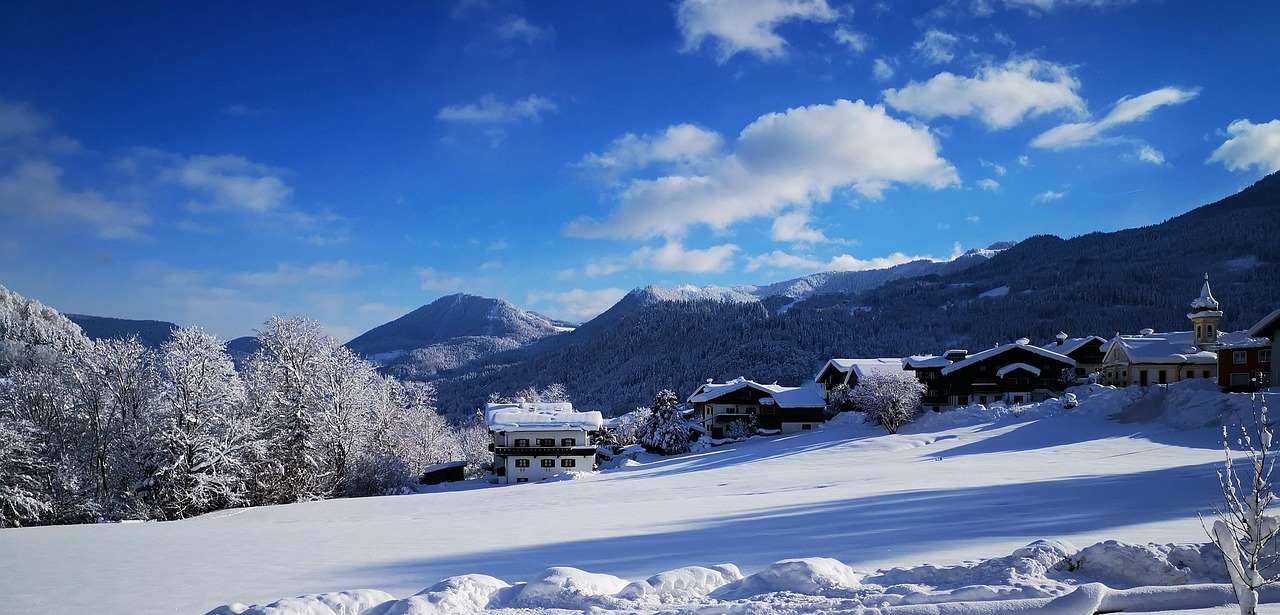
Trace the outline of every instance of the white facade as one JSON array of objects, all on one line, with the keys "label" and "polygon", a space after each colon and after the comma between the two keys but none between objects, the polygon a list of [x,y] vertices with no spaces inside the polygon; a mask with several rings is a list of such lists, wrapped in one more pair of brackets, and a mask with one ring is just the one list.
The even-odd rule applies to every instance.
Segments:
[{"label": "white facade", "polygon": [[494,473],[499,484],[512,484],[539,481],[569,472],[595,471],[596,467],[596,447],[590,444],[590,435],[601,428],[604,421],[600,412],[575,412],[569,403],[523,403],[519,404],[488,404],[485,415],[493,439]]}]

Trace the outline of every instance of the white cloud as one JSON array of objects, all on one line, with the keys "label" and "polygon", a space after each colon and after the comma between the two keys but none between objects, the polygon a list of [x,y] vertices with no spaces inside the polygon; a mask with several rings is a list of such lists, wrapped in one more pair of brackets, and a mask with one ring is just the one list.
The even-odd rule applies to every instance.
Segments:
[{"label": "white cloud", "polygon": [[227,279],[232,285],[271,288],[294,286],[308,282],[323,282],[328,283],[356,278],[363,274],[363,270],[345,260],[322,262],[303,267],[287,263],[279,263],[274,270],[268,271],[235,273],[229,274]]},{"label": "white cloud", "polygon": [[956,47],[960,39],[954,35],[935,29],[928,30],[922,39],[913,44],[912,49],[926,62],[934,64],[941,64],[950,62],[954,59]]},{"label": "white cloud", "polygon": [[872,74],[874,79],[878,81],[886,81],[890,79],[895,75],[896,71],[892,60],[883,57],[879,57],[873,63],[873,67]]},{"label": "white cloud", "polygon": [[499,251],[508,249],[512,246],[506,241],[501,239],[497,239],[489,243],[487,249],[491,251]]},{"label": "white cloud", "polygon": [[463,284],[463,280],[461,277],[445,275],[433,268],[428,267],[414,269],[421,279],[420,289],[424,290],[435,291],[455,291],[461,288]]},{"label": "white cloud", "polygon": [[493,94],[485,94],[478,102],[443,107],[437,114],[437,120],[478,124],[509,124],[527,120],[535,122],[540,121],[542,113],[559,111],[557,105],[549,99],[536,95],[531,95],[508,104],[500,101]]},{"label": "white cloud", "polygon": [[646,246],[634,252],[631,257],[632,261],[638,265],[647,268],[665,272],[718,273],[726,271],[732,266],[734,254],[741,249],[737,245],[727,244],[701,249],[686,249],[680,242],[668,240],[660,249]]},{"label": "white cloud", "polygon": [[795,271],[816,272],[823,268],[823,263],[811,258],[795,255],[779,250],[766,254],[748,257],[746,268],[748,272],[769,268]]},{"label": "white cloud", "polygon": [[569,320],[584,322],[591,319],[609,309],[626,295],[628,291],[618,288],[609,288],[593,290],[587,290],[576,288],[566,292],[556,293],[533,292],[527,296],[527,303],[531,305],[551,302],[560,304],[560,309],[554,310],[545,310],[556,312]]},{"label": "white cloud", "polygon": [[1020,155],[1017,160],[1019,165],[1025,168],[1029,168],[1031,166],[1029,157],[1026,155]]},{"label": "white cloud", "polygon": [[232,210],[243,210],[260,214],[279,209],[292,197],[292,191],[279,176],[280,171],[235,155],[224,155],[216,156],[198,155],[183,160],[161,174],[162,179],[203,194],[210,200],[195,205],[195,209]]},{"label": "white cloud", "polygon": [[633,179],[619,193],[620,203],[607,220],[580,219],[565,227],[568,235],[592,238],[682,236],[688,227],[701,224],[720,231],[741,220],[778,215],[789,207],[805,207],[830,200],[835,190],[849,188],[870,199],[879,199],[893,184],[920,184],[939,189],[960,182],[955,167],[938,155],[939,143],[927,129],[889,117],[881,106],[841,100],[833,104],[801,107],[762,116],[739,133],[734,153],[705,163],[703,173],[677,173],[650,179]]},{"label": "white cloud", "polygon": [[1045,203],[1050,201],[1059,200],[1065,197],[1066,192],[1058,192],[1049,190],[1035,196],[1034,201],[1041,203]]},{"label": "white cloud", "polygon": [[940,260],[930,256],[909,256],[901,252],[896,252],[884,257],[878,257],[866,260],[856,258],[847,254],[840,255],[832,259],[828,264],[825,270],[832,271],[859,271],[881,269],[919,260]]},{"label": "white cloud", "polygon": [[976,185],[981,189],[994,192],[999,191],[1000,185],[998,181],[988,178],[984,178],[976,182]]},{"label": "white cloud", "polygon": [[683,0],[676,8],[677,24],[684,38],[684,52],[696,51],[708,39],[715,45],[715,53],[719,62],[725,62],[737,53],[753,53],[762,58],[782,57],[786,52],[786,42],[774,31],[779,25],[791,21],[806,21],[829,22],[838,19],[838,13],[829,6],[825,0],[759,0],[752,2],[741,2],[737,0]]},{"label": "white cloud", "polygon": [[540,42],[554,39],[554,30],[549,27],[543,28],[530,23],[522,16],[510,15],[494,29],[498,39],[505,41],[520,40],[527,44],[532,45]]},{"label": "white cloud", "polygon": [[1215,150],[1207,161],[1212,162],[1221,162],[1230,170],[1246,170],[1255,166],[1264,173],[1271,173],[1280,170],[1280,119],[1261,124],[1254,124],[1248,120],[1242,119],[1231,122],[1226,131],[1231,137]]},{"label": "white cloud", "polygon": [[1138,160],[1158,165],[1164,164],[1165,160],[1163,153],[1148,145],[1142,145],[1135,154]]},{"label": "white cloud", "polygon": [[1020,8],[1032,13],[1046,13],[1051,12],[1060,7],[1071,6],[1082,6],[1096,8],[1132,4],[1136,0],[1003,0],[1003,4],[1011,8]]},{"label": "white cloud", "polygon": [[890,89],[883,92],[885,102],[895,108],[929,119],[941,116],[954,117],[977,116],[992,129],[1009,128],[1028,118],[1056,111],[1065,111],[1079,115],[1085,114],[1085,103],[1077,93],[1080,84],[1063,65],[1032,59],[1010,61],[998,66],[987,66],[980,69],[975,77],[961,77],[945,71],[923,83],[913,81],[901,89]]},{"label": "white cloud", "polygon": [[1059,150],[1068,149],[1099,143],[1103,132],[1114,126],[1147,119],[1154,110],[1164,106],[1179,104],[1189,101],[1198,95],[1198,89],[1188,90],[1172,87],[1166,87],[1139,96],[1122,98],[1114,105],[1109,113],[1098,121],[1063,124],[1047,131],[1033,139],[1031,143],[1036,147]]},{"label": "white cloud", "polygon": [[797,210],[779,216],[774,220],[771,230],[771,238],[777,241],[797,243],[821,243],[829,241],[823,232],[809,227],[810,217],[808,212]]},{"label": "white cloud", "polygon": [[718,154],[723,145],[723,139],[718,133],[690,124],[677,124],[669,127],[657,135],[637,135],[629,133],[614,140],[603,154],[592,153],[584,157],[578,166],[603,169],[613,172],[624,172],[644,168],[655,163],[666,163],[692,165]]},{"label": "white cloud", "polygon": [[975,215],[971,215],[967,217],[966,216],[966,220],[972,223],[976,224],[980,223],[981,219],[979,216]]},{"label": "white cloud", "polygon": [[1004,176],[1007,172],[1006,167],[980,158],[979,162],[982,167],[991,169],[999,176]]},{"label": "white cloud", "polygon": [[856,54],[862,54],[870,47],[870,38],[866,34],[841,26],[833,33],[833,37],[836,41],[845,45]]},{"label": "white cloud", "polygon": [[52,226],[85,227],[100,237],[112,239],[138,237],[142,228],[150,223],[150,217],[141,210],[107,198],[94,190],[69,191],[62,184],[63,169],[42,159],[20,163],[8,174],[0,177],[0,214],[33,223]]}]

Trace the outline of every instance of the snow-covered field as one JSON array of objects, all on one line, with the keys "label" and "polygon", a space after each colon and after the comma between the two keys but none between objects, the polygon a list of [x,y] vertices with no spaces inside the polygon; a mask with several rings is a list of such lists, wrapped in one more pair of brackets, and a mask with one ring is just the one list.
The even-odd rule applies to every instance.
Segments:
[{"label": "snow-covered field", "polygon": [[[241,613],[249,604],[269,613],[377,613],[556,612],[828,613],[880,608],[885,612],[934,613],[1041,609],[1074,614],[1121,606],[1171,610],[1208,607],[1232,600],[1225,578],[1197,517],[1222,499],[1214,471],[1222,462],[1220,418],[1249,408],[1248,396],[1222,396],[1206,383],[1186,383],[1165,389],[1082,389],[1080,407],[1068,411],[1055,404],[928,414],[893,437],[856,422],[840,419],[820,430],[744,442],[668,458],[641,456],[604,472],[537,484],[498,486],[472,482],[441,486],[422,494],[224,511],[185,521],[0,530],[0,613]],[[267,604],[288,597],[329,593],[322,597]],[[1151,585],[1185,585],[1172,590],[1144,588]],[[1229,613],[1234,607],[1218,607],[1204,613]]]}]

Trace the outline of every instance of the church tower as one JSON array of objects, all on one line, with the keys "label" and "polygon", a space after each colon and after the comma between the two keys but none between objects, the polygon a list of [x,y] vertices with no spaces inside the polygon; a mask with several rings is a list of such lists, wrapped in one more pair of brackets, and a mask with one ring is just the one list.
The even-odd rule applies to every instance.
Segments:
[{"label": "church tower", "polygon": [[1202,350],[1207,350],[1218,346],[1217,338],[1219,323],[1223,315],[1219,308],[1219,303],[1212,295],[1209,283],[1209,277],[1206,272],[1204,283],[1199,297],[1191,302],[1192,311],[1187,316],[1192,321],[1193,329],[1193,342]]}]

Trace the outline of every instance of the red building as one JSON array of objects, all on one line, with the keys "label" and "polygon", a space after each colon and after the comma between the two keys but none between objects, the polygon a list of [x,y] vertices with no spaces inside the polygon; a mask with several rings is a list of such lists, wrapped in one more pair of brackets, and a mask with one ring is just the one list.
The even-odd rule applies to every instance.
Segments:
[{"label": "red building", "polygon": [[1271,386],[1272,356],[1271,340],[1256,338],[1251,338],[1240,342],[1224,345],[1217,350],[1218,360],[1217,369],[1219,386],[1226,392],[1253,392]]}]

